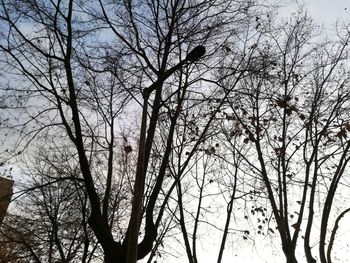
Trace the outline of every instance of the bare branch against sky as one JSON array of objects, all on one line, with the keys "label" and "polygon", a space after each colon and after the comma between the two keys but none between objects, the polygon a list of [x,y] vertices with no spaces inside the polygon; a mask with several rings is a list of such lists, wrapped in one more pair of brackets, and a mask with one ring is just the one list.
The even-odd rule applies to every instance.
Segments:
[{"label": "bare branch against sky", "polygon": [[349,218],[350,178],[350,22],[349,3],[339,0],[279,1],[247,0],[50,0],[0,0],[0,173],[14,178],[14,192],[10,208],[0,228],[0,262],[56,262],[111,263],[162,262],[166,263],[247,262],[327,263],[344,262],[349,254],[349,229],[346,225]]}]

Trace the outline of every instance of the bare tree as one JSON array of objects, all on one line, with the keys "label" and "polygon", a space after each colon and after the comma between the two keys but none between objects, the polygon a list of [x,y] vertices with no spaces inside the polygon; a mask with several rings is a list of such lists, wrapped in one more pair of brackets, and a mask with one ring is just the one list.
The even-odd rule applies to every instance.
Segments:
[{"label": "bare tree", "polygon": [[[313,44],[314,30],[311,20],[300,10],[295,18],[288,21],[277,27],[268,22],[270,31],[260,33],[253,45],[255,55],[247,70],[248,77],[241,82],[242,90],[229,100],[226,114],[230,114],[232,125],[227,128],[235,127],[232,136],[241,138],[241,143],[253,146],[248,152],[237,151],[245,160],[246,164],[260,179],[264,186],[281,239],[282,249],[288,262],[297,262],[295,250],[301,233],[303,232],[305,256],[308,262],[316,262],[310,246],[311,230],[320,232],[320,248],[319,255],[321,262],[327,262],[325,258],[325,240],[329,217],[339,180],[343,177],[349,154],[347,134],[349,90],[345,64],[348,59],[347,45],[349,40],[347,34],[339,40]],[[318,203],[322,208],[322,223],[318,230],[313,223],[315,215],[316,195],[322,196]],[[304,220],[306,212],[309,216]],[[302,223],[306,224],[304,230]]]},{"label": "bare tree", "polygon": [[[122,2],[96,1],[13,1],[1,0],[0,22],[2,27],[0,44],[6,76],[10,81],[4,85],[3,91],[11,94],[16,104],[7,108],[13,114],[7,123],[21,139],[17,146],[25,148],[47,128],[51,139],[62,137],[68,138],[79,165],[84,188],[89,201],[89,225],[103,250],[105,262],[135,262],[151,252],[158,235],[157,229],[161,221],[168,198],[164,199],[155,219],[155,206],[159,198],[173,146],[174,131],[186,100],[196,92],[193,88],[203,74],[208,74],[208,66],[215,66],[216,60],[204,63],[220,48],[228,35],[240,35],[240,24],[248,25],[246,21],[255,2],[210,0],[204,1],[186,1],[182,0],[164,1],[126,1]],[[135,158],[136,172],[126,167],[124,172],[133,172],[133,176],[127,177],[117,173],[115,167],[116,160],[115,145],[124,142],[129,142],[124,149],[124,158]],[[150,166],[154,159],[156,135],[163,111],[168,114],[169,130],[163,139],[165,146],[160,150],[157,168],[152,170]],[[174,187],[185,170],[214,118],[214,114],[207,119],[201,134],[174,180]],[[136,112],[135,121],[141,123],[139,130],[133,129],[134,136],[124,137],[122,130],[131,123],[129,112]],[[116,193],[114,187],[117,181],[129,180],[127,186]],[[122,214],[115,210],[121,197],[126,205]],[[228,96],[230,89],[223,92],[223,98]],[[142,240],[138,242],[141,224]],[[153,178],[152,184],[146,184],[149,178]],[[132,210],[126,209],[132,201]],[[205,92],[210,92],[211,87],[207,86]],[[169,188],[168,197],[174,188]],[[15,151],[21,155],[23,149]],[[102,162],[103,168],[98,168]]]},{"label": "bare tree", "polygon": [[83,187],[83,182],[79,172],[79,168],[73,154],[63,147],[63,152],[53,151],[49,155],[47,149],[38,151],[32,165],[27,164],[26,169],[22,169],[22,175],[25,179],[22,186],[17,186],[17,191],[11,212],[6,220],[1,232],[1,246],[10,248],[8,257],[3,257],[2,262],[27,262],[33,260],[37,262],[74,262],[78,260],[82,262],[89,262],[97,259],[100,253],[97,248],[97,244],[87,223],[90,210],[86,194]]}]

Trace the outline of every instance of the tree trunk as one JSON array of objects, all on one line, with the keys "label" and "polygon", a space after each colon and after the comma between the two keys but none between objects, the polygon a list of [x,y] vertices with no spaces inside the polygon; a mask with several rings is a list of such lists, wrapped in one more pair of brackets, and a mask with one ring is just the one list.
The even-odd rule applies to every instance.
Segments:
[{"label": "tree trunk", "polygon": [[286,262],[289,263],[298,263],[298,262],[295,255],[295,247],[290,244],[285,244],[281,245],[283,246],[283,251],[285,255],[286,259]]}]

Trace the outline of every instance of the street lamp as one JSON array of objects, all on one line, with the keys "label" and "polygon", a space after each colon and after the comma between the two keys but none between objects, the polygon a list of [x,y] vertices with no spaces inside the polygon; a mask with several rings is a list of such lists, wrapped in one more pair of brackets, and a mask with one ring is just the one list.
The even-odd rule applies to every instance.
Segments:
[{"label": "street lamp", "polygon": [[176,71],[181,68],[184,64],[189,64],[193,63],[198,60],[204,55],[206,51],[204,46],[200,45],[199,45],[189,52],[185,59],[180,61],[179,63],[166,71],[159,77],[157,81],[156,81],[144,90],[143,93],[144,99],[148,99],[149,95],[156,89],[162,85],[165,80],[169,77]]},{"label": "street lamp", "polygon": [[190,62],[194,62],[196,61],[204,55],[206,51],[204,46],[200,45],[198,46],[188,53],[188,55],[187,55],[185,60]]},{"label": "street lamp", "polygon": [[[161,88],[165,80],[184,65],[193,63],[200,59],[204,55],[206,51],[204,46],[200,45],[190,51],[184,60],[182,60],[176,65],[169,69],[159,76],[157,81],[156,81],[148,87],[143,90],[143,110],[142,115],[139,148],[136,172],[136,176],[134,186],[134,194],[132,204],[132,209],[126,238],[127,244],[127,251],[126,262],[131,263],[135,263],[137,259],[138,238],[140,226],[142,218],[142,202],[143,198],[147,163],[145,163],[147,123],[148,109],[148,102],[150,95],[153,91]],[[154,113],[157,117],[159,109],[159,100],[158,105],[154,107]]]}]

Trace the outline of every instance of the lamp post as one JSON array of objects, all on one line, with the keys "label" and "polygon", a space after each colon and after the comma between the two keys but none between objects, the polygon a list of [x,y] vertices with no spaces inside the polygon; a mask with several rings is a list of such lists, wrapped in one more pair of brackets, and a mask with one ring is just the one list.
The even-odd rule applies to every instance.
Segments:
[{"label": "lamp post", "polygon": [[127,251],[126,262],[131,263],[136,263],[137,259],[138,238],[140,226],[142,218],[142,205],[147,165],[147,161],[145,157],[146,153],[146,142],[148,106],[148,101],[150,96],[153,91],[160,91],[165,80],[184,65],[193,63],[199,59],[205,54],[205,50],[204,46],[198,46],[191,51],[190,51],[184,60],[182,60],[176,65],[166,71],[160,76],[159,76],[157,81],[152,84],[143,91],[143,110],[142,115],[140,136],[138,157],[134,187],[134,194],[132,204],[132,209],[126,238],[127,244]]}]

